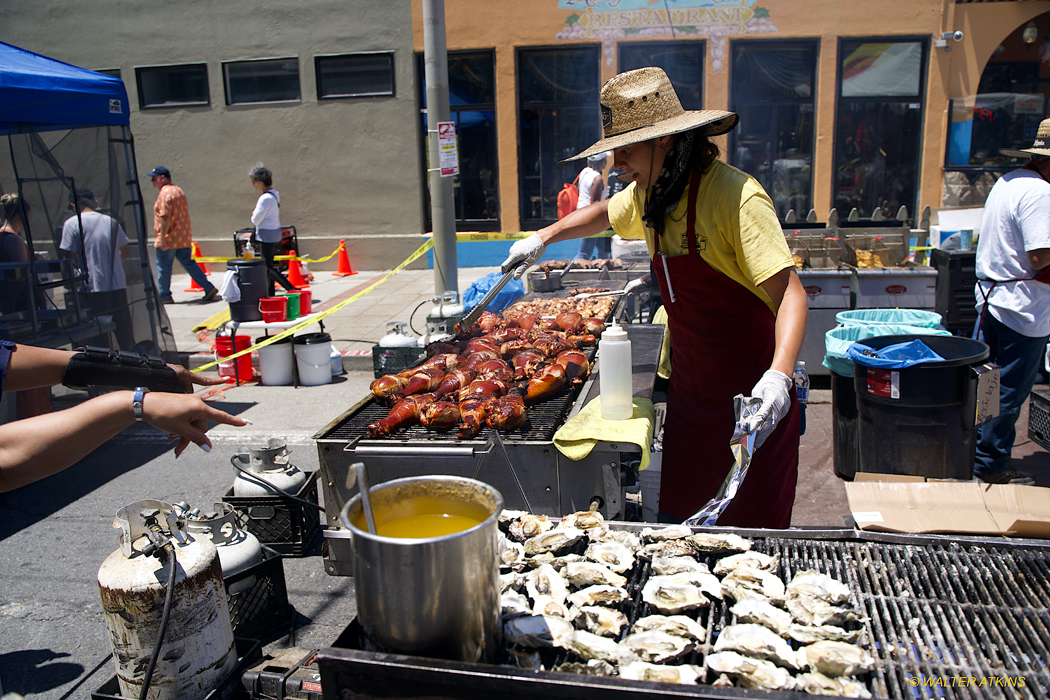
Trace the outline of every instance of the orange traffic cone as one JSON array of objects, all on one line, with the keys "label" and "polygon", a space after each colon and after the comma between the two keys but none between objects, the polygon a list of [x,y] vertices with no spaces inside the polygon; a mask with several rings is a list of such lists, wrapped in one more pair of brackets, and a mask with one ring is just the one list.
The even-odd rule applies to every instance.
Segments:
[{"label": "orange traffic cone", "polygon": [[345,244],[345,240],[340,239],[339,251],[337,260],[338,264],[337,270],[333,275],[340,277],[354,275],[358,273],[352,270]]},{"label": "orange traffic cone", "polygon": [[302,289],[309,288],[309,283],[303,278],[296,251],[291,249],[288,254],[292,257],[288,261],[288,279],[296,289]]},{"label": "orange traffic cone", "polygon": [[[202,257],[198,243],[194,241],[192,244],[192,258],[195,260]],[[206,276],[210,276],[210,272],[204,262],[198,262],[199,267],[200,267]]]}]

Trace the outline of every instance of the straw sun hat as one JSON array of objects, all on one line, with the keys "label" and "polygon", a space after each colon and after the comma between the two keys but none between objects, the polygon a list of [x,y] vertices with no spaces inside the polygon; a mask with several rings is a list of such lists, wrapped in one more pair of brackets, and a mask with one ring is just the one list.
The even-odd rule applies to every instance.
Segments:
[{"label": "straw sun hat", "polygon": [[1045,119],[1039,125],[1036,138],[1032,147],[1028,149],[1009,149],[1003,148],[998,150],[1002,155],[1019,158],[1029,158],[1033,155],[1050,156],[1050,119]]},{"label": "straw sun hat", "polygon": [[705,126],[705,135],[716,136],[730,132],[738,122],[738,114],[719,110],[688,111],[684,110],[665,72],[661,68],[650,67],[617,74],[602,87],[600,101],[604,138],[582,152],[560,162],[565,163],[632,144]]}]

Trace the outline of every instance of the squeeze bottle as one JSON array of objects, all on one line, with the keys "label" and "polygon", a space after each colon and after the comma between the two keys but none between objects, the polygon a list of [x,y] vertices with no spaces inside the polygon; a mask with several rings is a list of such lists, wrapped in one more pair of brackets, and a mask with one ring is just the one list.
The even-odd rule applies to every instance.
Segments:
[{"label": "squeeze bottle", "polygon": [[602,417],[609,420],[621,420],[631,418],[633,414],[632,364],[631,343],[625,329],[613,320],[612,325],[606,328],[599,341],[599,361],[600,405]]}]

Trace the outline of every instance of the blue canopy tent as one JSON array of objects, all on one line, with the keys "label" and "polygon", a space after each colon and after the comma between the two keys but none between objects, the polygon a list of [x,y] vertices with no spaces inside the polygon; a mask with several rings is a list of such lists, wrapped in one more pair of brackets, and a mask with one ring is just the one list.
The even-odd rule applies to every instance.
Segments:
[{"label": "blue canopy tent", "polygon": [[[150,269],[151,245],[147,242],[143,198],[136,169],[128,97],[121,79],[80,68],[0,42],[0,135],[8,136],[10,160],[0,158],[0,194],[17,192],[31,209],[24,234],[32,263],[0,262],[0,290],[27,289],[22,306],[12,309],[9,303],[0,317],[0,338],[54,347],[101,344],[162,355],[170,361],[175,359],[174,339]],[[115,259],[111,267],[120,266],[126,281],[126,300],[103,302],[91,289],[82,235],[78,257],[60,249],[64,221],[81,214],[69,204],[74,188],[90,188],[98,204],[97,211],[108,214],[129,237],[131,256],[122,263]],[[118,229],[113,226],[109,245],[115,245]],[[108,269],[101,276],[113,278],[115,269]]]}]

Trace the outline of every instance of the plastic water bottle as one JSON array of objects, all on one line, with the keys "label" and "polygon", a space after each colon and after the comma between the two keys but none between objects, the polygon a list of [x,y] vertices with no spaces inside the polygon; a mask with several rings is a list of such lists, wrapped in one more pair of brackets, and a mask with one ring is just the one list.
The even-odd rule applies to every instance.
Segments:
[{"label": "plastic water bottle", "polygon": [[806,370],[804,361],[797,361],[792,377],[795,386],[796,394],[800,408],[800,435],[804,435],[806,430],[806,407],[810,386],[810,381],[809,376]]},{"label": "plastic water bottle", "polygon": [[250,241],[246,245],[243,252],[243,256],[245,260],[253,260],[255,257],[255,252],[253,247]]},{"label": "plastic water bottle", "polygon": [[625,329],[614,321],[611,326],[606,328],[599,341],[600,408],[602,417],[609,420],[621,420],[631,418],[633,414],[632,361],[631,342]]}]

